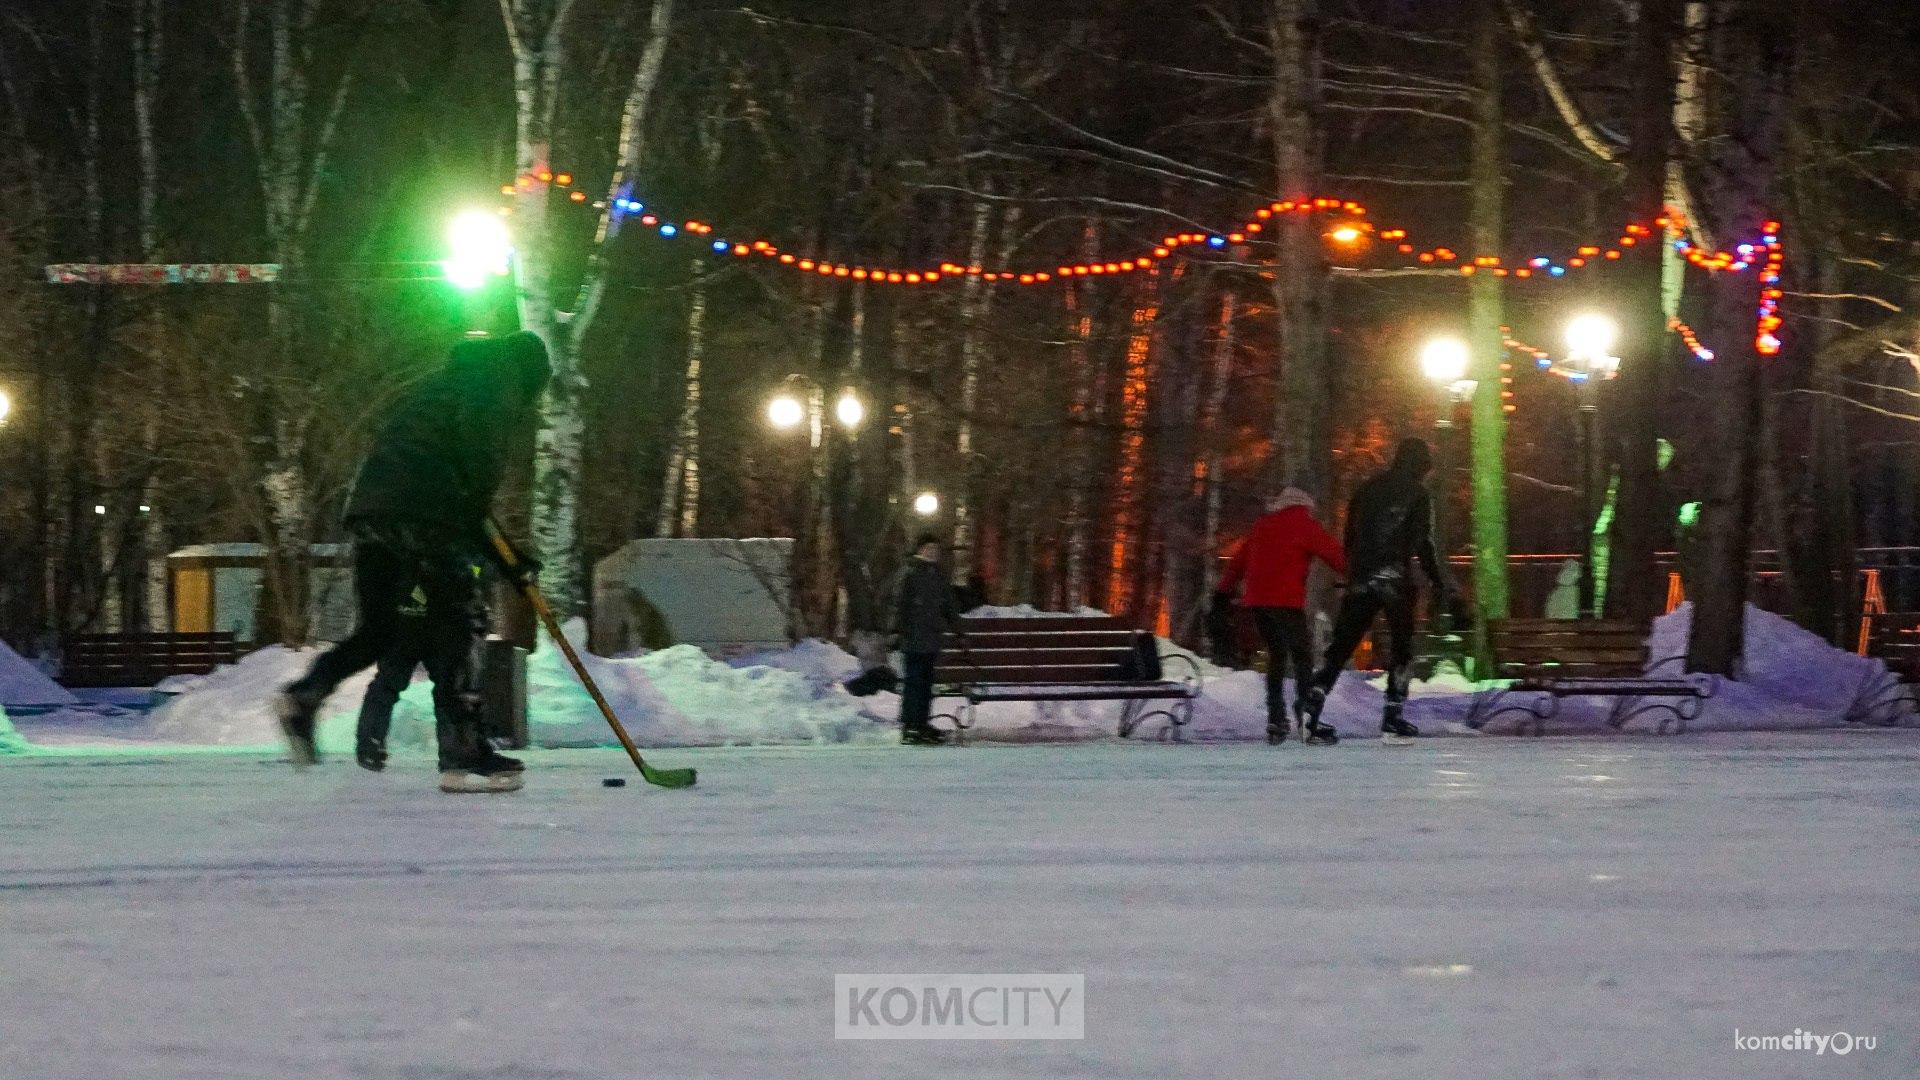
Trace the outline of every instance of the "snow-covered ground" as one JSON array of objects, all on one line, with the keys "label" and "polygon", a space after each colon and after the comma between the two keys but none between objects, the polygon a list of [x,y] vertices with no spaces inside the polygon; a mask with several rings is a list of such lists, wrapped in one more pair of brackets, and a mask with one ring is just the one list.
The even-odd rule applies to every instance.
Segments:
[{"label": "snow-covered ground", "polygon": [[[268,755],[41,752],[0,761],[0,1076],[19,1079],[798,1077],[1636,1078],[1912,1077],[1920,1066],[1919,732],[1855,729],[1627,739],[1451,739],[1407,747],[1084,744],[927,750],[863,746],[662,750],[662,763],[698,765],[700,786],[679,792],[598,784],[628,768],[616,750],[535,751],[527,791],[499,798],[438,795],[422,754],[377,777],[338,763],[297,775]],[[833,974],[854,972],[1084,972],[1089,1005],[1084,1042],[834,1042],[830,1017]],[[1879,1041],[1847,1056],[1734,1048],[1742,1035],[1847,1032]]]}]

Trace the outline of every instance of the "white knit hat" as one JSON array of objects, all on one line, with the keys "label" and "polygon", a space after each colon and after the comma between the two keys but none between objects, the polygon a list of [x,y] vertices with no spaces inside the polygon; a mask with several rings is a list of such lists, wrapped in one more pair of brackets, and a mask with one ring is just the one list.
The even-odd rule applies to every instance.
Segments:
[{"label": "white knit hat", "polygon": [[1269,512],[1276,512],[1296,506],[1304,506],[1310,513],[1316,508],[1316,502],[1312,495],[1301,489],[1289,486],[1267,500],[1267,508]]}]

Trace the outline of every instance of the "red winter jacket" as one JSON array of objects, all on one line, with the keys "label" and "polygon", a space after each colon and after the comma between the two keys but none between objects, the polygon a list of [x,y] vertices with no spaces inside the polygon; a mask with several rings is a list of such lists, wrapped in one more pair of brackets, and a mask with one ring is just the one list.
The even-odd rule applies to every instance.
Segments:
[{"label": "red winter jacket", "polygon": [[1240,602],[1247,607],[1304,608],[1306,581],[1312,557],[1326,562],[1337,574],[1346,572],[1346,560],[1341,544],[1316,521],[1308,507],[1295,505],[1263,515],[1232,556],[1217,590],[1230,593],[1244,580],[1246,586]]}]

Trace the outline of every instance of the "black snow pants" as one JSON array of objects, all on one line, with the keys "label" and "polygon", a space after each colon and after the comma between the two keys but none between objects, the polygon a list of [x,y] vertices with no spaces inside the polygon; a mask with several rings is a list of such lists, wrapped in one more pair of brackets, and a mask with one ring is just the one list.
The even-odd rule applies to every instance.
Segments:
[{"label": "black snow pants", "polygon": [[902,678],[900,719],[903,729],[910,730],[927,727],[929,723],[933,698],[934,676],[939,656],[939,652],[905,652],[903,656],[904,673]]},{"label": "black snow pants", "polygon": [[1283,681],[1290,672],[1294,680],[1297,700],[1313,678],[1310,629],[1303,609],[1261,606],[1252,608],[1254,620],[1267,652],[1266,705],[1269,726],[1285,726],[1289,721],[1283,694]]},{"label": "black snow pants", "polygon": [[432,678],[440,767],[444,771],[478,766],[486,756],[480,713],[480,648],[488,624],[479,557],[464,544],[430,527],[407,524],[361,524],[353,526],[355,587],[359,621],[353,634],[318,657],[307,675],[287,688],[289,693],[312,700],[324,700],[342,681],[397,651],[403,631],[401,609],[417,586],[426,597],[423,659]]},{"label": "black snow pants", "polygon": [[410,685],[416,668],[428,661],[431,643],[424,614],[403,614],[398,621],[394,647],[377,662],[376,673],[363,698],[357,725],[357,738],[362,744],[370,741],[383,744],[388,737],[394,706]]},{"label": "black snow pants", "polygon": [[1334,620],[1331,640],[1314,683],[1324,692],[1330,692],[1349,660],[1380,614],[1385,613],[1388,633],[1387,710],[1397,711],[1408,695],[1413,655],[1416,594],[1407,572],[1377,574],[1346,591]]}]

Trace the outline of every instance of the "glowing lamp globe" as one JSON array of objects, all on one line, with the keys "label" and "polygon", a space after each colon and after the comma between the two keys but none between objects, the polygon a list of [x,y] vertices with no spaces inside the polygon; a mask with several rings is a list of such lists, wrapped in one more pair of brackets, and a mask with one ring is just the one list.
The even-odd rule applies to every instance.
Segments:
[{"label": "glowing lamp globe", "polygon": [[4,390],[0,390],[0,424],[4,424],[11,410],[11,401],[10,397]]},{"label": "glowing lamp globe", "polygon": [[934,492],[922,492],[916,496],[912,504],[914,512],[918,515],[924,517],[930,517],[936,515],[940,508],[940,500]]},{"label": "glowing lamp globe", "polygon": [[849,429],[858,427],[865,418],[865,406],[852,391],[845,391],[837,400],[835,406],[835,416],[841,426]]},{"label": "glowing lamp globe", "polygon": [[1422,371],[1429,380],[1444,386],[1459,382],[1465,378],[1469,362],[1469,351],[1467,345],[1458,338],[1434,338],[1421,349],[1420,360]]},{"label": "glowing lamp globe", "polygon": [[1603,360],[1609,357],[1618,337],[1618,325],[1606,316],[1594,313],[1579,315],[1569,323],[1566,335],[1567,344],[1574,358],[1595,361]]},{"label": "glowing lamp globe", "polygon": [[442,264],[446,279],[458,288],[466,290],[478,289],[487,284],[490,278],[504,276],[509,272],[513,249],[507,225],[498,215],[475,209],[463,212],[454,218],[448,229],[449,257]]},{"label": "glowing lamp globe", "polygon": [[799,399],[789,394],[783,394],[774,398],[768,405],[767,416],[770,423],[777,429],[787,430],[799,426],[805,420],[805,407]]}]

